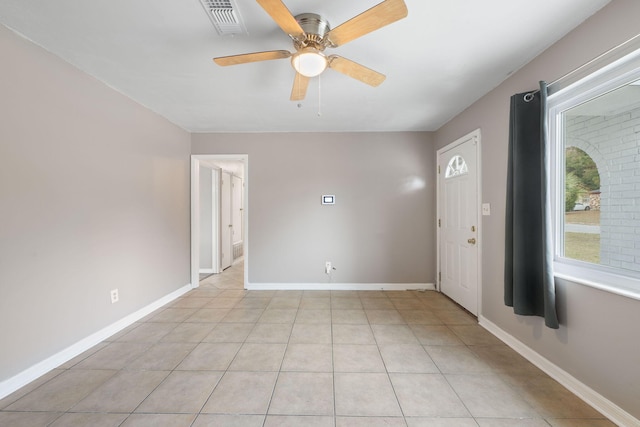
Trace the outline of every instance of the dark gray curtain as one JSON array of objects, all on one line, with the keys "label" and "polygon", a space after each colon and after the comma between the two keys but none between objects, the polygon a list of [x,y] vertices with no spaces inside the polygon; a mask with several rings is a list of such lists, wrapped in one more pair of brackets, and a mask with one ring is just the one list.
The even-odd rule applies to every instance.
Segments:
[{"label": "dark gray curtain", "polygon": [[511,97],[509,140],[506,223],[505,274],[505,304],[512,307],[517,315],[532,315],[544,317],[546,326],[555,329],[559,327],[555,306],[555,286],[553,272],[553,249],[551,231],[550,197],[548,193],[549,157],[547,142],[546,115],[547,84],[540,81],[540,91],[518,94]]}]

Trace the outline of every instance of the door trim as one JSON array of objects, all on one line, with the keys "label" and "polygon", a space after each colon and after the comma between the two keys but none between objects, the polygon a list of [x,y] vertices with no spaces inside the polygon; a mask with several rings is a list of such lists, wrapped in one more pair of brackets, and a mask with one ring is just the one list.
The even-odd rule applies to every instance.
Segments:
[{"label": "door trim", "polygon": [[191,155],[191,269],[190,273],[191,277],[191,287],[196,289],[199,285],[200,229],[200,198],[199,194],[200,184],[200,161],[227,161],[232,160],[244,162],[244,190],[243,194],[244,210],[243,220],[244,234],[243,244],[244,264],[244,289],[248,288],[249,249],[248,251],[249,233],[248,221],[249,213],[249,160],[247,154],[239,154],[235,155]]},{"label": "door trim", "polygon": [[437,269],[435,281],[437,291],[441,293],[441,281],[439,280],[441,256],[441,230],[437,222],[441,217],[441,206],[440,202],[442,177],[446,165],[440,165],[439,161],[441,154],[454,148],[471,139],[476,139],[477,179],[477,189],[476,224],[478,224],[478,229],[477,233],[478,239],[477,285],[477,315],[479,319],[482,314],[482,259],[483,237],[483,228],[481,211],[482,201],[482,182],[481,133],[480,129],[476,129],[468,134],[437,150],[436,155],[436,204],[437,208],[436,217],[436,234],[437,248],[436,252],[437,260]]},{"label": "door trim", "polygon": [[219,242],[219,247],[220,273],[233,265],[233,241],[232,226],[233,222],[232,197],[232,173],[221,169],[220,174],[220,192],[218,200],[219,204],[218,206],[220,215]]}]

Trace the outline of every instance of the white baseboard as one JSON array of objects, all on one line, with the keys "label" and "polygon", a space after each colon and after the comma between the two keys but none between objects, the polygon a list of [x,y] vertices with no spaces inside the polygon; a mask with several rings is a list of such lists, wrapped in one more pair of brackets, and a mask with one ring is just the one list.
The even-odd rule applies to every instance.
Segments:
[{"label": "white baseboard", "polygon": [[199,269],[199,274],[213,274],[214,272],[215,271],[211,268],[207,269]]},{"label": "white baseboard", "polygon": [[4,381],[0,382],[0,400],[43,375],[81,354],[92,347],[139,320],[143,318],[157,309],[174,300],[192,289],[192,285],[188,284],[131,314],[94,333],[59,352]]},{"label": "white baseboard", "polygon": [[640,421],[630,414],[574,377],[570,374],[551,362],[499,327],[480,315],[479,320],[479,324],[521,355],[569,390],[585,402],[601,413],[610,420],[620,426],[640,426]]},{"label": "white baseboard", "polygon": [[247,290],[435,290],[435,285],[432,283],[247,283]]}]

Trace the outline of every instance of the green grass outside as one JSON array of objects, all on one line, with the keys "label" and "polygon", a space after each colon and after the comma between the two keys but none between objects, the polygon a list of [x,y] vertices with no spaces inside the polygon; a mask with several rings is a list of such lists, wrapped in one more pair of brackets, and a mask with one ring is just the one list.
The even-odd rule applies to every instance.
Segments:
[{"label": "green grass outside", "polygon": [[600,234],[595,234],[565,232],[565,257],[577,260],[599,264],[600,262]]},{"label": "green grass outside", "polygon": [[[583,233],[565,232],[565,257],[577,260],[598,264],[600,263],[600,235]],[[589,211],[574,211],[565,213],[565,223],[570,224],[600,225],[600,211],[591,210]]]}]

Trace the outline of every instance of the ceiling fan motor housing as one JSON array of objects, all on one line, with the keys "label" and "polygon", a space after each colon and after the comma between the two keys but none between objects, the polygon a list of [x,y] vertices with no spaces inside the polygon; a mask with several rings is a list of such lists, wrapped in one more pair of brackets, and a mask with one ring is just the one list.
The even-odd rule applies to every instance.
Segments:
[{"label": "ceiling fan motor housing", "polygon": [[294,17],[306,34],[305,40],[298,40],[294,39],[295,48],[299,50],[305,47],[313,47],[321,51],[322,51],[328,46],[324,36],[330,31],[330,27],[329,22],[318,14],[310,13],[302,13]]}]

